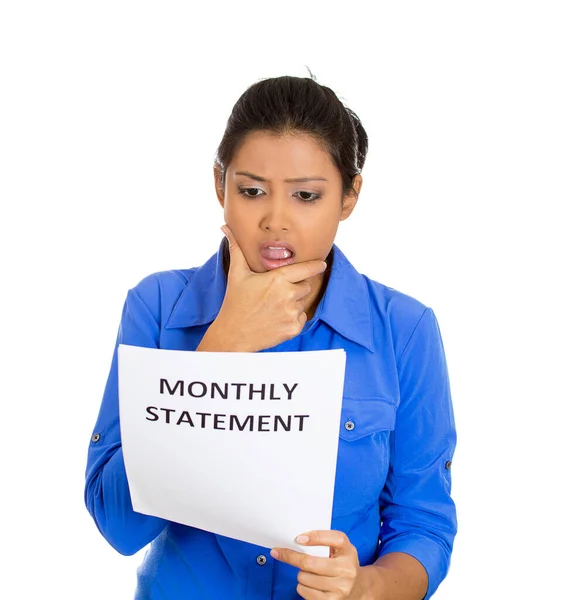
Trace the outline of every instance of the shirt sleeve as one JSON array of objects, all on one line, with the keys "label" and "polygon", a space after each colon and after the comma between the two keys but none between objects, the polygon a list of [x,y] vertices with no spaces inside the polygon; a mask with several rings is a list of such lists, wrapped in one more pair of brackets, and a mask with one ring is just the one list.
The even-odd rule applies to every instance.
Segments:
[{"label": "shirt sleeve", "polygon": [[109,375],[107,381],[98,417],[88,449],[85,492],[85,503],[99,530],[105,538],[116,550],[125,555],[132,555],[149,543],[162,531],[167,524],[166,520],[134,512],[125,470],[122,450],[119,417],[117,348],[120,343],[145,347],[158,347],[159,334],[158,317],[152,313],[138,292],[135,288],[129,291],[124,305]]},{"label": "shirt sleeve", "polygon": [[398,361],[398,373],[400,389],[400,401],[397,409],[395,430],[391,433],[390,466],[388,476],[380,499],[382,524],[379,556],[394,552],[405,552],[421,562],[428,574],[428,588],[424,600],[432,596],[448,572],[453,543],[457,530],[456,510],[451,495],[451,463],[456,443],[456,435],[447,365],[440,330],[434,312],[426,307]]}]

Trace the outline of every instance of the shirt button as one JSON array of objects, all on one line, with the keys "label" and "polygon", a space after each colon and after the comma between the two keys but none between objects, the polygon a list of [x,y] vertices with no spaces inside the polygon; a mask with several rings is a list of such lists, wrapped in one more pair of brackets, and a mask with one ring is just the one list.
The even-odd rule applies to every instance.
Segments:
[{"label": "shirt button", "polygon": [[266,556],[261,554],[257,556],[256,561],[258,565],[263,566],[266,564],[267,560]]},{"label": "shirt button", "polygon": [[344,426],[345,426],[345,429],[349,431],[353,430],[355,426],[354,422],[350,421],[347,421]]},{"label": "shirt button", "polygon": [[446,461],[445,466],[446,469],[449,470],[451,469],[452,462],[450,461]]},{"label": "shirt button", "polygon": [[99,433],[95,433],[92,437],[92,442],[97,442],[99,441],[101,436],[100,435]]}]

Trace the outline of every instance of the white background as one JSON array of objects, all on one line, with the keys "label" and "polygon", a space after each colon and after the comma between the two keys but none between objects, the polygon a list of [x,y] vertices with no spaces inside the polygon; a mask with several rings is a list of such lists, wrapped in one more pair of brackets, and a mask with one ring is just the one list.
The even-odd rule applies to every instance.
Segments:
[{"label": "white background", "polygon": [[3,589],[11,589],[10,598],[54,597],[87,600],[131,598],[141,554],[122,558],[102,539],[82,502],[86,450],[99,407],[126,290],[152,271],[199,266],[216,251],[221,238],[222,213],[213,190],[212,161],[234,101],[256,79],[287,74],[308,77],[307,67],[361,117],[370,141],[360,201],[353,216],[341,225],[336,241],[358,270],[433,307],[439,320],[448,359],[459,440],[452,471],[460,521],[450,573],[436,595],[437,600],[562,597],[562,440],[562,219],[556,215],[564,200],[563,21],[561,2],[475,0],[471,2],[260,2],[210,3],[209,7],[181,2],[33,2],[7,0],[0,9],[0,168],[2,287],[2,497]]}]

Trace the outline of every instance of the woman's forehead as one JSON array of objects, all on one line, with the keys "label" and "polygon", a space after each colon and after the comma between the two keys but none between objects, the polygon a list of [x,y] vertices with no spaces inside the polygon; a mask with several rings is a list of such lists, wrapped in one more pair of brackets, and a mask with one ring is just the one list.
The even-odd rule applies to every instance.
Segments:
[{"label": "woman's forehead", "polygon": [[229,167],[229,171],[233,174],[238,171],[251,172],[262,177],[269,178],[322,177],[328,180],[338,175],[329,155],[315,137],[302,133],[293,133],[277,134],[259,131],[249,134],[238,148]]}]

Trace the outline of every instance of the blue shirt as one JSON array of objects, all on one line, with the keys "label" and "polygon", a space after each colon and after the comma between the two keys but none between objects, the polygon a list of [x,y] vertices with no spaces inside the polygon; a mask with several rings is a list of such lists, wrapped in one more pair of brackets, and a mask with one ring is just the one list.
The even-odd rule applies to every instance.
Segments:
[{"label": "blue shirt", "polygon": [[[329,281],[314,316],[294,338],[264,351],[276,352],[343,348],[347,354],[331,529],[344,531],[357,549],[361,565],[367,565],[388,552],[405,552],[419,560],[428,572],[429,584],[426,599],[432,595],[447,573],[457,525],[455,507],[451,497],[451,466],[456,438],[447,366],[439,327],[433,310],[411,297],[359,274],[335,244],[328,259]],[[194,351],[221,308],[226,288],[226,276],[222,260],[224,245],[219,251],[201,267],[150,274],[127,294],[110,371],[88,452],[85,493],[86,506],[103,536],[119,552],[128,556],[152,543],[139,569],[135,600],[173,600],[191,598],[215,600],[297,599],[297,569],[271,558],[268,549],[159,518],[133,512],[122,452],[118,407],[117,344]]]}]

